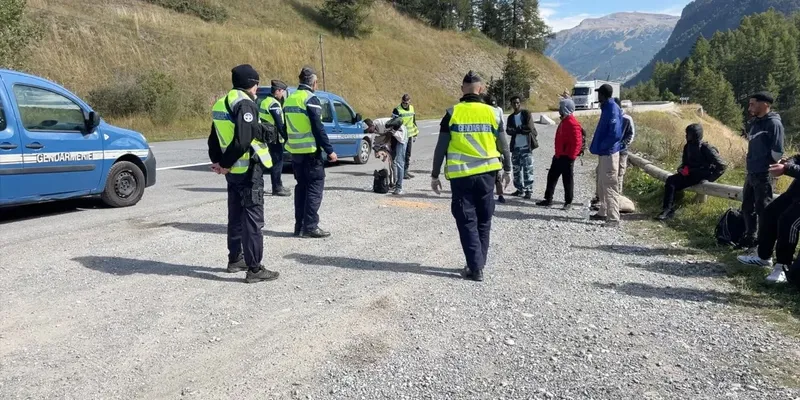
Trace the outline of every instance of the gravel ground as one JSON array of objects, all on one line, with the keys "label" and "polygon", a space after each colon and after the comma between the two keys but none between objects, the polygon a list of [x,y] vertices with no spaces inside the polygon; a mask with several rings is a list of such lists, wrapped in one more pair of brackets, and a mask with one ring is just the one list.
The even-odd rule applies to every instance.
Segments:
[{"label": "gravel ground", "polygon": [[[93,210],[47,215],[31,220],[12,220],[0,233],[4,254],[0,269],[0,399],[155,399],[280,399],[796,399],[800,391],[783,385],[769,360],[800,360],[798,340],[781,334],[761,317],[740,311],[743,299],[731,299],[732,288],[721,282],[722,268],[686,249],[646,242],[625,230],[608,230],[582,219],[582,210],[541,209],[519,198],[497,208],[485,283],[464,282],[456,273],[464,264],[449,206],[449,192],[438,197],[429,190],[426,174],[436,136],[419,139],[414,166],[420,176],[407,182],[408,195],[395,197],[370,193],[372,165],[331,167],[321,214],[323,228],[333,230],[334,237],[320,241],[292,239],[292,198],[268,198],[266,237],[268,265],[283,274],[277,282],[245,285],[242,274],[224,274],[225,195],[221,181],[200,170],[168,170],[137,211]],[[536,151],[536,195],[541,197],[552,148],[553,128],[541,128],[541,148]],[[590,198],[592,159],[588,159],[576,175],[578,200]]]}]

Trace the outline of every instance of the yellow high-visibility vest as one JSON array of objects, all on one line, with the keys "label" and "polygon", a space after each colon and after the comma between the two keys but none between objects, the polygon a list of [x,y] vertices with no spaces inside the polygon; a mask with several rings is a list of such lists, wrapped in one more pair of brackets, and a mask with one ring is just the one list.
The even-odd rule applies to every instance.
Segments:
[{"label": "yellow high-visibility vest", "polygon": [[312,125],[308,113],[307,102],[316,95],[306,90],[297,90],[287,97],[284,103],[284,114],[288,138],[285,148],[290,154],[311,154],[317,151],[316,141],[312,132]]},{"label": "yellow high-visibility vest", "polygon": [[[227,148],[233,140],[235,132],[235,122],[225,105],[226,99],[231,110],[232,108],[241,101],[252,101],[248,95],[242,91],[237,89],[233,89],[225,96],[219,99],[214,105],[212,109],[212,119],[222,152],[224,153]],[[267,168],[271,168],[273,164],[266,144],[255,139],[252,139],[250,146],[256,155],[258,160]],[[248,150],[242,157],[238,159],[230,169],[230,173],[237,174],[245,174],[249,168],[251,156]]]},{"label": "yellow high-visibility vest", "polygon": [[461,102],[452,108],[449,128],[451,136],[447,152],[447,158],[445,168],[445,175],[448,180],[454,178],[461,178],[502,169],[502,165],[499,159],[500,155],[496,145],[498,126],[495,113],[491,106],[477,102]]},{"label": "yellow high-visibility vest", "polygon": [[414,121],[415,117],[415,113],[413,105],[409,105],[409,110],[405,110],[400,104],[396,109],[400,116],[403,121],[403,124],[406,128],[408,132],[408,137],[414,137],[418,136],[419,132],[418,128]]},{"label": "yellow high-visibility vest", "polygon": [[[259,116],[262,121],[272,124],[274,126],[276,126],[275,121],[272,115],[269,110],[272,106],[276,104],[281,108],[280,102],[272,96],[267,96],[261,103],[259,107]],[[284,143],[283,137],[279,132],[278,137],[278,143]],[[282,121],[285,126],[285,116],[281,112]]]}]

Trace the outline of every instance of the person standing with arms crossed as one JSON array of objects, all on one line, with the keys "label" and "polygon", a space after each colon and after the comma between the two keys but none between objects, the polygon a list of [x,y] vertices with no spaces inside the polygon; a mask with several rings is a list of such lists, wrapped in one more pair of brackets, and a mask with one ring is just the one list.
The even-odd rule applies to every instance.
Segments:
[{"label": "person standing with arms crossed", "polygon": [[412,151],[412,145],[416,140],[416,138],[419,134],[414,107],[410,103],[411,99],[409,94],[404,94],[401,99],[401,104],[392,111],[392,117],[401,117],[408,133],[408,139],[406,145],[404,173],[404,179],[410,179],[415,177],[409,173],[410,162]]},{"label": "person standing with arms crossed", "polygon": [[314,93],[317,89],[317,76],[311,67],[304,67],[299,74],[299,85],[296,91],[287,98],[284,104],[288,138],[285,149],[292,154],[292,165],[297,184],[295,188],[295,220],[294,235],[299,237],[320,238],[330,237],[330,233],[319,228],[319,217],[318,212],[323,198],[325,175],[325,163],[320,150],[325,151],[329,160],[334,163],[338,160],[321,120],[322,108],[320,100]]},{"label": "person standing with arms crossed", "polygon": [[591,153],[600,156],[597,171],[597,177],[600,189],[598,194],[600,198],[599,211],[590,218],[593,220],[605,221],[605,227],[618,227],[620,223],[619,198],[619,161],[622,137],[622,117],[620,109],[612,99],[613,95],[613,88],[608,84],[604,84],[596,90],[601,104],[601,116],[590,147]]},{"label": "person standing with arms crossed", "polygon": [[286,84],[278,80],[273,80],[271,83],[271,92],[260,104],[259,111],[260,119],[264,122],[275,126],[277,131],[276,140],[272,143],[268,143],[270,154],[273,161],[273,166],[270,171],[273,196],[279,196],[286,197],[291,195],[283,186],[282,179],[284,144],[286,142],[287,136],[282,107],[287,88]]},{"label": "person standing with arms crossed", "polygon": [[212,109],[212,129],[208,140],[210,157],[212,164],[211,169],[216,173],[225,175],[227,183],[228,205],[227,245],[229,251],[227,272],[234,273],[246,270],[246,282],[251,283],[278,279],[279,273],[265,269],[262,265],[263,251],[264,204],[263,193],[264,186],[263,169],[273,167],[268,148],[264,143],[275,134],[274,129],[267,129],[258,122],[258,108],[255,101],[259,79],[259,75],[252,66],[245,64],[232,69],[232,89],[215,103]]},{"label": "person standing with arms crossed", "polygon": [[[450,182],[452,195],[451,210],[456,222],[467,265],[462,272],[463,278],[475,281],[482,281],[489,248],[492,217],[495,205],[494,194],[496,175],[502,168],[502,182],[506,187],[510,182],[510,154],[505,136],[497,134],[499,127],[495,113],[491,106],[483,103],[481,95],[484,88],[481,78],[470,70],[461,83],[463,96],[458,104],[447,111],[440,124],[440,133],[434,155],[431,177],[431,187],[437,194],[441,193],[442,185],[439,177],[442,164],[445,163],[445,176]],[[502,164],[500,160],[501,153],[504,157]]]}]

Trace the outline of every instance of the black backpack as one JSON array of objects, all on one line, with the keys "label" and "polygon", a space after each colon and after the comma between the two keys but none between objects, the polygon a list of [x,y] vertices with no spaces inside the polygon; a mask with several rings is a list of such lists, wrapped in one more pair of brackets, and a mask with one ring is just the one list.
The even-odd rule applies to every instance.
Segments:
[{"label": "black backpack", "polygon": [[729,208],[722,216],[719,221],[715,230],[715,236],[718,244],[726,246],[732,246],[738,244],[745,232],[745,226],[744,217],[740,210]]},{"label": "black backpack", "polygon": [[583,156],[588,147],[586,138],[587,134],[586,130],[582,127],[581,126],[582,145],[581,150],[579,154],[579,156]]},{"label": "black backpack", "polygon": [[384,168],[383,169],[374,171],[373,192],[378,193],[384,194],[389,192],[389,173],[388,169]]},{"label": "black backpack", "polygon": [[800,258],[798,258],[792,265],[787,267],[785,265],[784,270],[786,278],[788,284],[794,287],[795,289],[800,290]]}]

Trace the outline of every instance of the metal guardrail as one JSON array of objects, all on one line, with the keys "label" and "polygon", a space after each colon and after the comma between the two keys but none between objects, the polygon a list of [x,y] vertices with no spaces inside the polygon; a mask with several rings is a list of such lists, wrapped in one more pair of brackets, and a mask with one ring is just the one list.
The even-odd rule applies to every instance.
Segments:
[{"label": "metal guardrail", "polygon": [[[742,201],[742,187],[713,183],[702,183],[686,189],[687,190],[703,195],[729,199],[738,201]],[[628,159],[630,163],[639,168],[649,175],[663,182],[670,176],[674,174],[660,168],[649,161],[636,154],[629,153]]]}]

